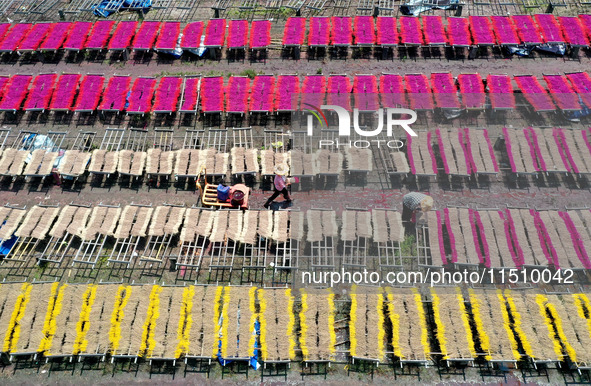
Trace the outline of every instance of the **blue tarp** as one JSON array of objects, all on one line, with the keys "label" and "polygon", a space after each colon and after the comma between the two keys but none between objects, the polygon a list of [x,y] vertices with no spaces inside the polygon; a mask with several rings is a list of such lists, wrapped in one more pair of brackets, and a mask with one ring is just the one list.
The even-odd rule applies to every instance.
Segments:
[{"label": "blue tarp", "polygon": [[137,9],[142,9],[144,13],[147,13],[152,4],[152,0],[104,0],[97,4],[94,4],[91,8],[96,16],[107,17],[117,11],[126,9],[130,8]]},{"label": "blue tarp", "polygon": [[[249,366],[256,370],[258,370],[260,366],[258,359],[260,348],[258,343],[255,339],[254,348],[255,348],[253,354],[249,359]],[[222,343],[221,338],[218,343],[218,351],[217,355],[218,361],[223,367],[233,362],[233,360],[229,359],[224,359],[221,355],[221,347]],[[260,333],[260,324],[258,320],[254,323],[255,330],[252,334],[259,335]],[[220,338],[221,336],[221,327],[220,329]]]},{"label": "blue tarp", "polygon": [[5,256],[9,253],[18,239],[18,237],[13,235],[10,239],[7,240],[2,242],[0,246],[0,255]]}]

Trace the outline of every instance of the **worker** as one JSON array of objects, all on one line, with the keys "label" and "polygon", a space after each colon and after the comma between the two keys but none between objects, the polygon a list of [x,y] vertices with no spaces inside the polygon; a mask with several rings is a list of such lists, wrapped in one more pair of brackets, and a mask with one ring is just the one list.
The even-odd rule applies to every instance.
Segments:
[{"label": "worker", "polygon": [[287,188],[291,181],[287,177],[289,167],[285,164],[282,163],[275,166],[274,171],[275,176],[274,179],[274,192],[272,196],[268,199],[264,205],[264,208],[268,209],[273,200],[282,194],[284,198],[286,203],[290,203],[292,201]]},{"label": "worker", "polygon": [[433,206],[433,197],[417,192],[411,192],[403,196],[403,204],[402,221],[406,231],[406,235],[415,233],[414,232],[416,221],[416,216],[417,212],[428,212]]}]

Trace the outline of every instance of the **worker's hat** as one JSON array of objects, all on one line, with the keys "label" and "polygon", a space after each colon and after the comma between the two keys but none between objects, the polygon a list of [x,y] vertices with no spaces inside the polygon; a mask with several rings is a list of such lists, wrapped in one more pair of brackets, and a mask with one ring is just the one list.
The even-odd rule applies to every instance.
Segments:
[{"label": "worker's hat", "polygon": [[274,169],[274,173],[277,175],[283,176],[287,175],[289,170],[288,166],[284,163],[280,163],[280,164],[275,165]]},{"label": "worker's hat", "polygon": [[424,212],[426,212],[432,209],[433,205],[433,198],[430,196],[426,196],[420,203],[421,210]]}]

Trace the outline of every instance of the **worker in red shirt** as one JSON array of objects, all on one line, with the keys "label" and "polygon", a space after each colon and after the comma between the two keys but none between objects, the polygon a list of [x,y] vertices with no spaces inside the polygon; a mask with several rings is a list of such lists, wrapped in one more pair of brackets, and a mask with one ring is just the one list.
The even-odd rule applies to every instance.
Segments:
[{"label": "worker in red shirt", "polygon": [[285,164],[279,164],[275,166],[274,171],[275,175],[274,180],[274,192],[272,196],[268,199],[264,205],[264,208],[268,209],[271,203],[277,197],[282,194],[284,198],[286,203],[290,203],[292,201],[289,194],[287,187],[290,183],[289,179],[286,177],[288,173],[289,167]]}]

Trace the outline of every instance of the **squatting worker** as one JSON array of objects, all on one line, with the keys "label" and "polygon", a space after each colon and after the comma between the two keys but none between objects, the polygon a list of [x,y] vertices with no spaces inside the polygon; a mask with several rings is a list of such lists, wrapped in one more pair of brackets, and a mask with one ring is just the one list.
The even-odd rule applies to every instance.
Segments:
[{"label": "squatting worker", "polygon": [[415,216],[418,211],[425,212],[429,211],[433,206],[433,198],[425,194],[417,192],[411,192],[403,196],[403,205],[402,220],[407,234],[412,233],[414,230],[416,221]]},{"label": "squatting worker", "polygon": [[268,209],[271,203],[277,197],[282,194],[287,203],[291,202],[291,200],[287,186],[290,183],[286,176],[287,176],[288,172],[288,166],[282,163],[275,166],[274,171],[275,176],[274,179],[274,192],[272,196],[268,199],[264,205],[264,207]]}]

